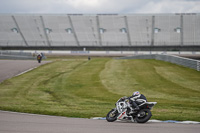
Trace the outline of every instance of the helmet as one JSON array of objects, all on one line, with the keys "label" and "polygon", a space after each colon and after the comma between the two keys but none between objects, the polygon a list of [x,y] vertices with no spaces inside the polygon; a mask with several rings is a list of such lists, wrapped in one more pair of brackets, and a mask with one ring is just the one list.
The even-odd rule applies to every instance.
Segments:
[{"label": "helmet", "polygon": [[135,95],[140,95],[140,93],[141,92],[137,91],[133,93],[133,97]]}]

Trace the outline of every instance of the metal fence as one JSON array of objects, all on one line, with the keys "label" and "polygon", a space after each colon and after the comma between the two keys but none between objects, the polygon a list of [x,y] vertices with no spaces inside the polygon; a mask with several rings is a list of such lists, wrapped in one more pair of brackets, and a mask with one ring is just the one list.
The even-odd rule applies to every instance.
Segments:
[{"label": "metal fence", "polygon": [[35,57],[30,53],[26,52],[21,52],[7,51],[0,51],[0,59],[12,59],[27,60],[31,60],[29,59],[33,60],[37,58]]},{"label": "metal fence", "polygon": [[177,56],[172,55],[158,54],[152,54],[148,55],[138,55],[126,57],[117,58],[120,59],[153,59],[160,60],[173,63],[179,65],[191,68],[192,69],[196,69],[194,70],[200,71],[200,61],[192,59],[185,58]]}]

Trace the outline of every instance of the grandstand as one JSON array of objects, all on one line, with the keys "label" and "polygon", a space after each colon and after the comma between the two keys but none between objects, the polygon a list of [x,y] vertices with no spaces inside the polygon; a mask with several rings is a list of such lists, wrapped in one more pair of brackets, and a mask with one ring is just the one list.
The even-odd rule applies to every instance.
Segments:
[{"label": "grandstand", "polygon": [[148,50],[157,51],[200,51],[200,14],[196,13],[183,13],[177,14],[95,14],[91,15],[81,14],[64,14],[60,15],[56,14],[0,14],[0,49],[5,50],[12,50],[23,49],[32,50],[36,49],[57,50],[82,50],[85,48],[88,50],[125,50],[150,51]]}]

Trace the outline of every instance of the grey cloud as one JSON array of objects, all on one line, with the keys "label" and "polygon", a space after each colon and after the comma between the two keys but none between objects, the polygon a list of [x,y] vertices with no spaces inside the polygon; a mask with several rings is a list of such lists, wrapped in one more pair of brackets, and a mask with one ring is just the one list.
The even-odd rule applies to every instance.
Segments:
[{"label": "grey cloud", "polygon": [[194,12],[198,13],[200,12],[199,8],[200,10],[200,1],[190,2],[185,1],[187,0],[172,0],[174,1],[168,0],[160,0],[162,1],[154,2],[156,1],[149,2],[140,9],[139,9],[135,12],[152,13],[181,13],[181,12],[184,13]]},{"label": "grey cloud", "polygon": [[86,13],[90,14],[101,13],[166,13],[187,12],[193,12],[200,13],[200,0],[0,0],[1,1],[0,8],[0,13]]}]

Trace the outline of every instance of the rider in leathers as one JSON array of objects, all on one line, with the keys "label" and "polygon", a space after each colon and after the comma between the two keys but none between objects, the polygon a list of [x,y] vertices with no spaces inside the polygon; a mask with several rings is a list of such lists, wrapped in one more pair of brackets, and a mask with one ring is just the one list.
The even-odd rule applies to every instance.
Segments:
[{"label": "rider in leathers", "polygon": [[133,110],[138,111],[140,109],[138,105],[144,102],[148,102],[147,101],[146,97],[142,94],[141,95],[139,91],[135,91],[137,92],[134,92],[132,96],[130,97],[129,98],[130,103],[133,109]]}]

